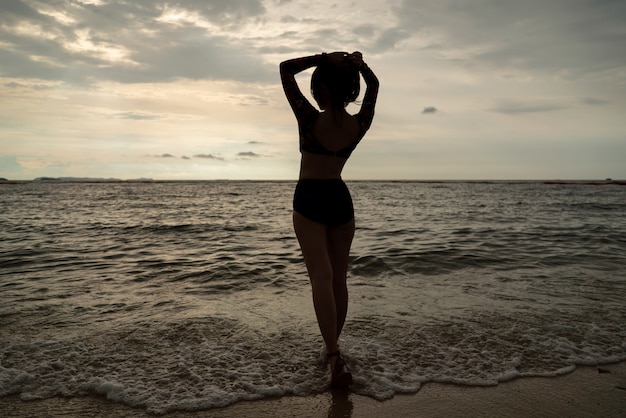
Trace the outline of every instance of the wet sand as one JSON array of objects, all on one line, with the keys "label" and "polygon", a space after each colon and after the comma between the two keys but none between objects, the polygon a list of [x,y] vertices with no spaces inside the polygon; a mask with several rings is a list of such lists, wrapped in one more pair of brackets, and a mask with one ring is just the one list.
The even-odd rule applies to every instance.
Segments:
[{"label": "wet sand", "polygon": [[[446,417],[599,417],[608,418],[626,417],[626,362],[598,367],[580,367],[568,375],[550,378],[522,378],[490,387],[473,387],[431,383],[425,385],[415,394],[396,396],[392,399],[381,402],[344,391],[329,392],[317,395],[300,397],[292,396],[249,402],[241,402],[225,408],[192,412],[172,412],[161,416],[168,418],[241,417],[275,418],[288,417]],[[70,398],[52,398],[44,400],[25,402],[16,395],[0,398],[0,417],[155,417],[145,411],[109,401],[103,397],[89,396]]]}]

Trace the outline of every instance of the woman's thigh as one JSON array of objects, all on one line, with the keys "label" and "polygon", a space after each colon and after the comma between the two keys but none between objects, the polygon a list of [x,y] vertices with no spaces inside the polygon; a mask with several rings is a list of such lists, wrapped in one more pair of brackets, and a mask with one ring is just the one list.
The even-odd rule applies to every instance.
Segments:
[{"label": "woman's thigh", "polygon": [[349,261],[349,254],[355,231],[355,223],[353,218],[352,220],[345,224],[337,227],[329,228],[327,232],[327,240],[328,252],[333,272],[333,275],[336,280],[345,280]]},{"label": "woman's thigh", "polygon": [[328,244],[328,231],[325,225],[312,221],[294,210],[293,219],[294,228],[304,259],[311,280],[322,279],[327,278],[332,279],[332,267]]}]

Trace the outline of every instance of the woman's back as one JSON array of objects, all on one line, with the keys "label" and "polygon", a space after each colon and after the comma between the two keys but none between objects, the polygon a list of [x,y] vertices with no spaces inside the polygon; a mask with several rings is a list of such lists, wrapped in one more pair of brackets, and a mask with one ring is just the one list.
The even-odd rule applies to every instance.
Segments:
[{"label": "woman's back", "polygon": [[336,154],[342,154],[342,151],[351,150],[352,146],[360,139],[361,127],[356,117],[346,112],[338,118],[330,110],[319,114],[314,124],[312,131],[316,142],[325,149],[333,153],[335,155],[328,155],[317,153],[302,151],[302,155],[300,171],[300,178],[318,178],[322,179],[335,178],[341,178],[341,173],[347,159]]},{"label": "woman's back", "polygon": [[333,152],[338,153],[342,150],[350,148],[359,138],[361,131],[361,127],[356,117],[344,111],[338,117],[331,111],[321,112],[316,121],[313,130],[316,141],[325,148]]}]

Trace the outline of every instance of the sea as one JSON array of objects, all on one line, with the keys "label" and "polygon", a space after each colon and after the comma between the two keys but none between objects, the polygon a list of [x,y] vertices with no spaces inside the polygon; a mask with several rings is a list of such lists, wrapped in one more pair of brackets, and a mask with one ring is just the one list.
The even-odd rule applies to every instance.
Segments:
[{"label": "sea", "polygon": [[[205,410],[261,398],[318,394],[328,390],[329,372],[323,360],[323,345],[313,310],[310,285],[291,223],[294,181],[90,182],[39,181],[0,185],[0,396],[19,395],[23,400],[94,395],[159,414],[175,410]],[[541,181],[431,182],[403,181],[348,181],[355,205],[357,227],[348,270],[350,305],[340,345],[355,379],[351,392],[384,401],[400,393],[414,393],[429,381],[487,387],[516,378],[565,375],[578,367],[626,361],[626,186],[615,184],[547,184]]]}]

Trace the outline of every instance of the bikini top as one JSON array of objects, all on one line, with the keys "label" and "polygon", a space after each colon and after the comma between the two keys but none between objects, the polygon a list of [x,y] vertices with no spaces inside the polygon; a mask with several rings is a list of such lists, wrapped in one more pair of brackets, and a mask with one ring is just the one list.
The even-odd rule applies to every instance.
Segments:
[{"label": "bikini top", "polygon": [[361,120],[359,114],[355,115],[359,123],[360,128],[359,133],[353,142],[346,147],[336,151],[330,150],[318,141],[314,131],[315,123],[320,113],[315,109],[313,109],[316,113],[302,118],[298,118],[300,142],[300,151],[321,155],[332,156],[348,159],[367,131],[368,126],[366,127]]},{"label": "bikini top", "polygon": [[348,146],[335,152],[322,145],[315,136],[314,129],[315,123],[320,113],[307,99],[300,90],[295,79],[295,73],[312,66],[312,57],[305,57],[287,61],[281,64],[281,76],[284,91],[298,122],[300,142],[300,151],[321,155],[333,156],[348,159],[371,125],[378,91],[378,80],[371,70],[366,65],[361,72],[367,86],[360,110],[355,116],[360,126],[360,131],[355,140]]}]

